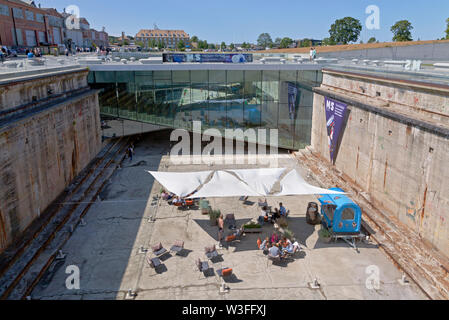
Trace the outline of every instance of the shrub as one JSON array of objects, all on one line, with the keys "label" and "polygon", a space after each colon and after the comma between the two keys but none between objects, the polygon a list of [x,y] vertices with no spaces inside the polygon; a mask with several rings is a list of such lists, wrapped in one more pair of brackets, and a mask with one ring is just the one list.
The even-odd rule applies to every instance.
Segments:
[{"label": "shrub", "polygon": [[325,228],[323,226],[319,232],[319,236],[322,238],[329,238],[331,237],[331,233]]},{"label": "shrub", "polygon": [[257,229],[262,227],[261,225],[257,223],[252,221],[253,222],[248,223],[242,227],[246,228],[244,229]]},{"label": "shrub", "polygon": [[283,235],[288,239],[291,240],[294,238],[294,233],[289,229],[284,229]]},{"label": "shrub", "polygon": [[280,227],[284,229],[288,227],[288,222],[286,218],[284,217],[282,217],[278,219],[277,222]]}]

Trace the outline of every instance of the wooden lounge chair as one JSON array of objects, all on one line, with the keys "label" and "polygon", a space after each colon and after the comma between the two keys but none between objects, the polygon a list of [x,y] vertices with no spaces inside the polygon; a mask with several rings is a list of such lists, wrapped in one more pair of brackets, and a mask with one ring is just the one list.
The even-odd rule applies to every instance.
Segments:
[{"label": "wooden lounge chair", "polygon": [[211,245],[213,246],[205,247],[205,253],[206,257],[210,260],[218,256],[218,253],[216,249],[215,245]]},{"label": "wooden lounge chair", "polygon": [[170,249],[171,252],[175,252],[176,254],[180,254],[184,249],[184,241],[180,240],[176,240],[174,244]]},{"label": "wooden lounge chair", "polygon": [[159,243],[157,244],[152,246],[152,251],[155,256],[159,258],[160,257],[169,252],[164,248],[163,247],[161,243]]}]

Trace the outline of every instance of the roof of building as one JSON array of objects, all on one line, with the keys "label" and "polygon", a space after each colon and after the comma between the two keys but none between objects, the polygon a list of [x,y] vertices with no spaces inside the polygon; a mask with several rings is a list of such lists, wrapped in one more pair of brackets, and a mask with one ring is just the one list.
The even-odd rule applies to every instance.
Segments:
[{"label": "roof of building", "polygon": [[56,10],[57,9],[51,8],[42,8],[43,11],[44,9],[47,13],[47,14],[61,18],[63,18],[63,15]]},{"label": "roof of building", "polygon": [[189,35],[183,30],[173,30],[145,29],[141,29],[136,35],[136,37],[176,37],[189,38]]}]

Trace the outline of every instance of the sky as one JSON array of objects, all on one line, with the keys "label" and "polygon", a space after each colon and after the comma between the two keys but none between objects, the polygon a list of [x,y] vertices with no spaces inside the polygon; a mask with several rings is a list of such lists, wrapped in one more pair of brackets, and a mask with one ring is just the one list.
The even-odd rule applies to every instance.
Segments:
[{"label": "sky", "polygon": [[[329,36],[330,25],[338,19],[350,16],[360,20],[363,26],[360,39],[365,42],[372,37],[382,42],[392,40],[391,26],[398,20],[408,19],[413,25],[412,35],[414,40],[433,40],[442,38],[445,34],[446,21],[449,17],[449,0],[443,0],[308,0],[249,0],[245,1],[237,0],[218,1],[214,0],[126,0],[35,0],[36,4],[40,4],[44,7],[56,8],[60,11],[71,5],[79,6],[81,16],[86,17],[93,28],[100,30],[104,26],[110,35],[119,36],[122,31],[133,36],[141,29],[152,29],[155,23],[159,29],[182,29],[191,36],[195,35],[212,43],[240,43],[245,42],[256,43],[258,36],[265,32],[269,33],[273,40],[278,37],[289,37],[293,39],[301,39],[305,38],[322,39]],[[366,8],[372,4],[379,8],[380,28],[369,30],[366,26],[366,21],[369,16],[366,12]]]}]

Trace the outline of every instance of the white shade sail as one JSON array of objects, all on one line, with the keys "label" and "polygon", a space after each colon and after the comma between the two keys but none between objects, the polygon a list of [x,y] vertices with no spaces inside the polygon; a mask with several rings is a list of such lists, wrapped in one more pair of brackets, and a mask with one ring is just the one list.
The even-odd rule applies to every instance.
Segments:
[{"label": "white shade sail", "polygon": [[303,178],[296,170],[292,170],[280,181],[281,191],[273,196],[279,196],[302,195],[310,195],[333,194],[345,194],[345,193],[334,191],[329,190],[313,186],[307,183]]},{"label": "white shade sail", "polygon": [[216,197],[227,197],[250,196],[260,196],[262,195],[251,188],[245,183],[241,181],[231,174],[227,172],[223,171],[216,171],[211,180],[202,187],[198,192],[188,198]]},{"label": "white shade sail", "polygon": [[167,190],[181,197],[188,195],[194,191],[205,182],[212,172],[213,171],[191,172],[186,172],[181,173],[177,172],[162,172],[146,171],[149,173]]},{"label": "white shade sail", "polygon": [[226,170],[234,173],[242,180],[251,188],[262,195],[266,195],[269,194],[273,186],[279,179],[282,175],[286,169],[284,168],[267,168],[265,169],[256,169],[234,170]]}]

